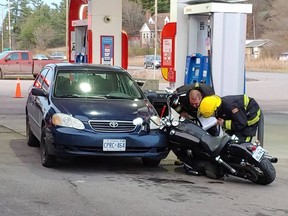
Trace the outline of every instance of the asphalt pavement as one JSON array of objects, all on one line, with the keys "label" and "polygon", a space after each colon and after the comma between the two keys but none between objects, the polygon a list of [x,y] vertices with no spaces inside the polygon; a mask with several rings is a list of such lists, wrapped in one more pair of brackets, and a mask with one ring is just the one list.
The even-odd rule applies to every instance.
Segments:
[{"label": "asphalt pavement", "polygon": [[[81,160],[71,164],[65,164],[55,169],[48,169],[41,166],[39,148],[28,147],[25,143],[25,105],[29,87],[34,82],[30,80],[20,80],[22,97],[15,97],[17,80],[0,80],[0,171],[0,215],[15,216],[21,215],[38,216],[62,215],[77,216],[81,215],[85,216],[96,215],[107,216],[116,215],[120,216],[135,215],[143,216],[152,215],[163,215],[168,216],[183,215],[204,216],[202,215],[241,216],[271,215],[283,216],[287,215],[287,186],[288,174],[287,161],[288,149],[287,145],[288,113],[288,89],[286,85],[288,80],[288,74],[247,72],[247,94],[255,98],[259,103],[264,113],[265,129],[264,146],[270,154],[279,158],[279,162],[274,165],[278,175],[272,184],[265,186],[256,185],[248,181],[231,177],[218,180],[212,180],[204,176],[190,176],[185,174],[183,168],[174,165],[175,156],[171,154],[156,168],[148,169],[142,166],[141,160],[115,160],[115,158],[103,159],[90,159]],[[169,84],[161,82],[159,87],[163,88]]]}]

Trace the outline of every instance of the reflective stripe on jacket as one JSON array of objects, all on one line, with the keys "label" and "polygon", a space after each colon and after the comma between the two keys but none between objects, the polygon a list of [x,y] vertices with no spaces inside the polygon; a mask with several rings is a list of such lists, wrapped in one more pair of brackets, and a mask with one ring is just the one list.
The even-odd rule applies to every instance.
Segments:
[{"label": "reflective stripe on jacket", "polygon": [[220,107],[218,108],[217,113],[217,117],[224,119],[224,127],[226,130],[235,131],[239,131],[248,126],[254,125],[255,124],[259,121],[261,112],[260,108],[256,101],[252,98],[251,98],[246,95],[230,95],[232,96],[227,96],[220,98],[222,99],[222,103]]}]

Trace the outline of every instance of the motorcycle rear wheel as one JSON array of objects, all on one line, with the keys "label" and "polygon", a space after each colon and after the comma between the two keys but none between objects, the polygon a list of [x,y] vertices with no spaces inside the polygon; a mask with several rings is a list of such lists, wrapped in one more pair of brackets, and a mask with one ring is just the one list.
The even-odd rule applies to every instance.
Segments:
[{"label": "motorcycle rear wheel", "polygon": [[258,167],[263,173],[263,175],[259,175],[256,181],[253,181],[254,183],[263,185],[267,185],[271,183],[275,180],[276,176],[276,171],[274,167],[270,161],[266,158],[265,158],[257,165],[254,166]]},{"label": "motorcycle rear wheel", "polygon": [[276,176],[276,171],[274,167],[268,159],[265,158],[260,162],[259,163],[255,161],[248,166],[242,167],[238,167],[236,176],[240,177],[241,178],[247,179],[257,184],[263,185],[267,185],[271,183],[275,180]]}]

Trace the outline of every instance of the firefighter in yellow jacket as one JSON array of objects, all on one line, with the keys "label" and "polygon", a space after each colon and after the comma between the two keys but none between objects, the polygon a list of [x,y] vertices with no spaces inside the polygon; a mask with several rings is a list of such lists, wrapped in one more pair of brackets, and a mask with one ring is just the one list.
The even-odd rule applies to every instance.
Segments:
[{"label": "firefighter in yellow jacket", "polygon": [[261,110],[257,102],[252,98],[245,95],[233,95],[221,97],[214,95],[212,96],[208,96],[203,98],[200,104],[199,109],[199,114],[206,118],[210,117],[214,115],[217,119],[219,125],[223,126],[225,132],[231,136],[234,135],[238,137],[242,141],[251,142],[252,139],[256,134],[258,123],[260,119],[261,114]]}]

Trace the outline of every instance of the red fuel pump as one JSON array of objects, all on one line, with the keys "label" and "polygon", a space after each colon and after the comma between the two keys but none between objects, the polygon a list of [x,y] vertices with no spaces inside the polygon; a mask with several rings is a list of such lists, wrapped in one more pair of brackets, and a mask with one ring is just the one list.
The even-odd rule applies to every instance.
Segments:
[{"label": "red fuel pump", "polygon": [[161,40],[161,72],[164,79],[170,82],[176,82],[175,58],[175,47],[176,27],[176,22],[170,22],[165,25],[162,31]]}]

